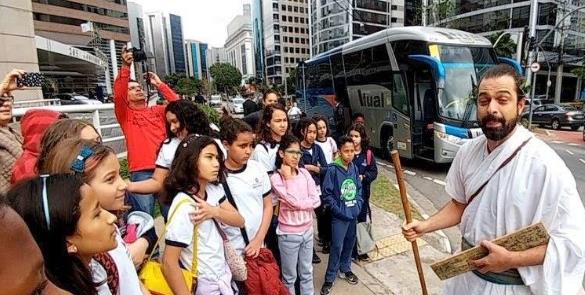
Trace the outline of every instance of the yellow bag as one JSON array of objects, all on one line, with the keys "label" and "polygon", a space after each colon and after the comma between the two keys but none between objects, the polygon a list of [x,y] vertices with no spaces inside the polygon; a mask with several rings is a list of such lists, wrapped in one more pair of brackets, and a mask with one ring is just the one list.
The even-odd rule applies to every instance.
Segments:
[{"label": "yellow bag", "polygon": [[[174,295],[163,274],[161,263],[155,260],[152,260],[152,255],[166,234],[166,225],[164,230],[148,259],[140,271],[139,278],[144,285],[152,294],[159,295]],[[197,264],[198,262],[197,257],[198,235],[197,226],[194,226],[193,241],[193,250],[192,267],[191,271],[182,270],[182,274],[185,282],[190,292],[196,286],[197,276]],[[174,216],[174,214],[181,205],[190,201],[188,200],[182,200],[177,206],[170,216],[167,226],[170,224]]]}]

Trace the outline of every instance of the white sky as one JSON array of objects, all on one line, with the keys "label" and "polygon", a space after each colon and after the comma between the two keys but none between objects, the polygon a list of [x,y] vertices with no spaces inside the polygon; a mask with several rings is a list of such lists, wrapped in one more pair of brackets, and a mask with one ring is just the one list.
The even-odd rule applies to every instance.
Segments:
[{"label": "white sky", "polygon": [[227,26],[234,17],[242,14],[243,4],[248,4],[251,0],[130,0],[127,2],[134,2],[142,5],[144,12],[161,11],[171,13],[182,17],[183,33],[185,39],[192,39],[207,43],[214,47],[223,47],[227,37]]}]

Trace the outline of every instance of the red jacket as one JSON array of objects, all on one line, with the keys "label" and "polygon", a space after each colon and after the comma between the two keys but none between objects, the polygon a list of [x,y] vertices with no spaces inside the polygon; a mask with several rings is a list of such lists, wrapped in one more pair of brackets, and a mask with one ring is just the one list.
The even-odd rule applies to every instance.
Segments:
[{"label": "red jacket", "polygon": [[280,270],[271,251],[265,248],[261,248],[260,251],[259,256],[255,258],[247,257],[245,259],[247,266],[247,279],[245,283],[246,287],[246,294],[269,295],[290,295],[286,287],[280,279]]},{"label": "red jacket", "polygon": [[57,121],[61,113],[54,111],[43,109],[33,109],[27,111],[21,119],[21,133],[24,139],[23,144],[23,153],[16,161],[12,172],[11,183],[13,184],[20,181],[37,175],[36,167],[37,161],[40,151],[40,142],[45,132],[49,127],[51,125]]},{"label": "red jacket", "polygon": [[[128,100],[128,84],[130,77],[130,71],[129,67],[122,66],[115,81],[114,88],[114,94],[115,114],[125,137],[128,154],[129,171],[133,172],[154,169],[158,150],[163,141],[167,137],[166,130],[165,106],[155,106],[136,109],[130,107]],[[167,101],[177,101],[179,98],[168,85],[163,84],[157,89]]]}]

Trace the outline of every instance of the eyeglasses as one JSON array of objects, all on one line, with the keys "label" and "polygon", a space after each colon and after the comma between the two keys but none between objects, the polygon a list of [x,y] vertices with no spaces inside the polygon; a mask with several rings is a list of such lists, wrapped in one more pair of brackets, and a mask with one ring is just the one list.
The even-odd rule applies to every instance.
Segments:
[{"label": "eyeglasses", "polygon": [[285,153],[290,154],[301,156],[304,153],[298,150],[285,150]]}]

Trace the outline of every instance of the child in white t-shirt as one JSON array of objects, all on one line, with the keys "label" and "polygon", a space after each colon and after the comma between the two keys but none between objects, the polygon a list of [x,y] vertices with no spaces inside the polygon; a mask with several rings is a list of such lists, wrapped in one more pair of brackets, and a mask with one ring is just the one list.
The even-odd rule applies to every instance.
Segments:
[{"label": "child in white t-shirt", "polygon": [[195,294],[218,294],[228,295],[237,293],[237,289],[232,282],[232,276],[227,264],[220,232],[215,222],[236,227],[244,227],[244,219],[227,200],[222,187],[216,184],[223,175],[223,157],[219,147],[212,137],[191,135],[180,143],[173,163],[173,167],[165,183],[166,191],[172,199],[166,231],[165,240],[166,247],[163,256],[163,273],[174,294],[190,294],[191,286],[187,286],[181,273],[181,269],[193,271],[197,274],[197,282]]},{"label": "child in white t-shirt", "polygon": [[316,116],[312,118],[317,122],[317,137],[315,142],[319,145],[324,152],[327,164],[330,164],[335,158],[337,154],[338,150],[336,142],[330,135],[330,133],[327,118],[320,116]]},{"label": "child in white t-shirt", "polygon": [[[222,122],[222,141],[227,151],[227,157],[225,162],[226,172],[226,183],[231,193],[238,210],[245,220],[245,229],[250,243],[246,245],[240,228],[230,227],[225,228],[227,236],[237,252],[247,256],[256,257],[263,245],[273,214],[270,179],[264,166],[257,161],[249,160],[254,139],[251,127],[243,121],[238,119],[227,119]],[[244,282],[236,282],[243,295],[245,291]]]}]

